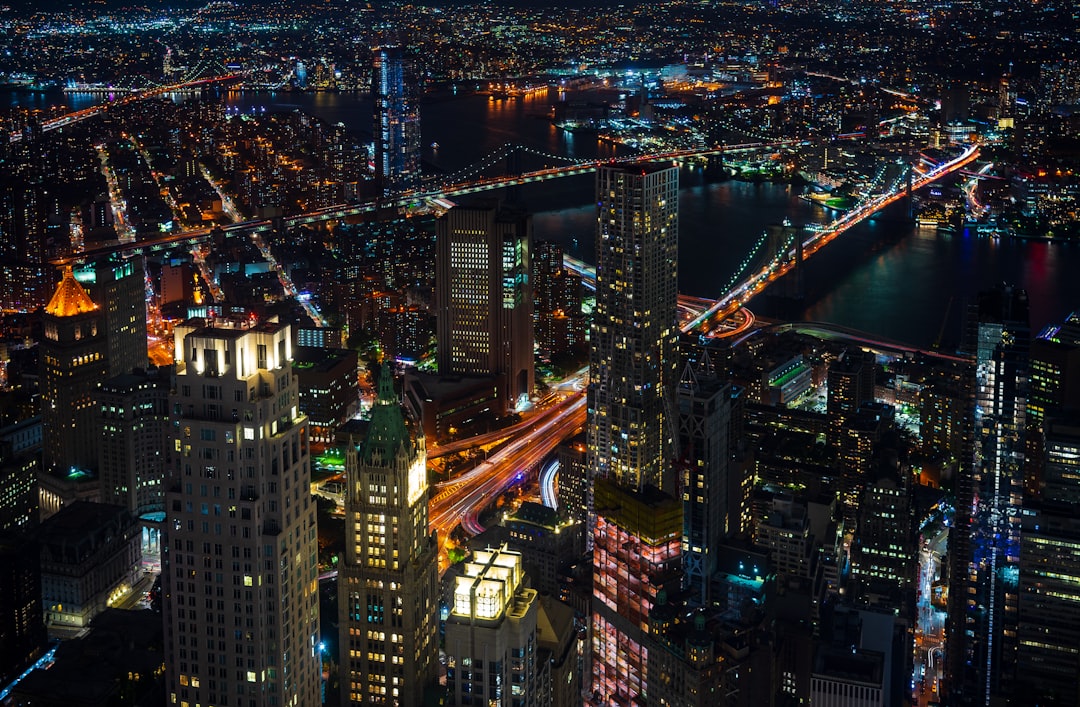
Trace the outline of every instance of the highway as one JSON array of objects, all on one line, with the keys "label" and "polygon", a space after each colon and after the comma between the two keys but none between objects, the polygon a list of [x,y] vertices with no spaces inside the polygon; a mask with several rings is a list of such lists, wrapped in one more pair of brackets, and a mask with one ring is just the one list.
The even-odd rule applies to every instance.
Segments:
[{"label": "highway", "polygon": [[450,565],[444,544],[453,528],[460,524],[467,533],[474,535],[484,531],[476,516],[501,493],[515,483],[524,480],[529,471],[543,463],[565,439],[570,438],[584,427],[586,419],[585,396],[579,393],[567,398],[564,403],[553,407],[534,420],[529,430],[477,467],[451,482],[438,488],[429,505],[429,521],[431,528],[437,531],[440,544],[439,562],[440,574]]},{"label": "highway", "polygon": [[[544,461],[557,447],[585,424],[585,402],[583,392],[567,396],[570,406],[566,414],[552,418],[549,413],[533,420],[533,425],[508,445],[470,472],[438,487],[429,507],[430,522],[443,542],[459,522],[467,533],[477,534],[484,529],[477,521],[476,515],[501,492],[513,483],[516,475]],[[683,332],[695,331],[707,323],[726,320],[763,289],[794,267],[792,251],[780,254],[723,297],[710,305],[697,316],[682,322]],[[842,216],[824,230],[811,234],[803,243],[805,259],[838,237],[849,228],[903,197],[907,189],[899,188],[873,198]],[[928,171],[913,182],[912,188],[917,189],[963,168],[978,157],[979,146],[972,146],[955,158]],[[571,259],[566,262],[571,269],[581,274],[584,282],[595,275],[586,264]],[[685,309],[697,309],[711,301],[701,298],[686,297],[679,305]],[[448,562],[444,547],[440,552],[440,571],[445,571]],[[744,333],[754,323],[751,314],[737,330]]]}]

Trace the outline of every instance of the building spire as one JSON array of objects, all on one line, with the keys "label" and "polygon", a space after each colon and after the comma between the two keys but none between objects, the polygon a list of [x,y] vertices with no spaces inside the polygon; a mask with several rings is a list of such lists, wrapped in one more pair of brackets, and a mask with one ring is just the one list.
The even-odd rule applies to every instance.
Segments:
[{"label": "building spire", "polygon": [[393,378],[390,369],[390,365],[385,361],[381,367],[380,375],[377,386],[377,404],[397,404],[397,398],[393,386]]}]

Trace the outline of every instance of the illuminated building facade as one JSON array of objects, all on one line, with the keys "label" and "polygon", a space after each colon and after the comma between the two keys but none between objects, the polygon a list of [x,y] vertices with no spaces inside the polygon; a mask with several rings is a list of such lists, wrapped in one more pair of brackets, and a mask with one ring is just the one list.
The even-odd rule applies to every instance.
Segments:
[{"label": "illuminated building facade", "polygon": [[678,168],[652,165],[637,167],[603,167],[597,174],[596,307],[590,333],[590,385],[588,391],[590,469],[595,478],[611,477],[621,484],[639,489],[648,484],[664,489],[671,459],[672,415],[678,362],[676,312],[677,300]]},{"label": "illuminated building facade", "polygon": [[581,311],[581,278],[564,267],[562,248],[559,244],[548,241],[536,243],[536,254],[534,261],[536,332],[536,342],[539,355],[548,360],[577,351],[584,351],[585,341],[585,319]]},{"label": "illuminated building facade", "polygon": [[680,483],[683,512],[682,551],[684,574],[684,586],[694,592],[695,600],[703,604],[708,602],[711,579],[717,568],[717,555],[723,541],[739,523],[738,483],[732,488],[734,480],[729,469],[731,455],[728,435],[731,424],[731,386],[718,376],[706,352],[696,366],[686,365],[676,394],[678,414],[677,468],[681,476]]},{"label": "illuminated building facade", "polygon": [[320,701],[321,658],[318,647],[319,619],[316,508],[309,491],[310,467],[306,419],[298,410],[298,386],[291,369],[293,343],[288,324],[215,322],[215,327],[193,319],[174,329],[176,371],[170,403],[172,431],[165,489],[166,518],[162,538],[162,582],[167,704],[182,707],[201,705],[317,705]]},{"label": "illuminated building facade", "polygon": [[108,373],[110,377],[132,372],[135,368],[145,368],[148,360],[146,292],[144,264],[141,256],[123,257],[115,256],[97,261],[74,271],[74,276],[86,289],[91,298],[101,309],[107,344]]},{"label": "illuminated building facade", "polygon": [[1032,695],[1029,704],[1077,704],[1080,700],[1080,687],[1076,679],[1077,654],[1080,649],[1080,417],[1074,413],[1048,418],[1045,431],[1045,463],[1041,499],[1025,498],[1021,536],[1017,674],[1020,694]]},{"label": "illuminated building facade", "polygon": [[450,705],[486,705],[508,707],[537,707],[546,703],[551,688],[541,679],[538,652],[537,623],[540,603],[538,591],[526,586],[521,556],[505,549],[489,549],[476,552],[455,580],[450,611],[445,626],[445,649],[447,656],[447,690]]},{"label": "illuminated building facade", "polygon": [[350,444],[347,451],[346,550],[343,564],[339,567],[339,615],[343,706],[377,704],[411,706],[422,704],[425,689],[434,685],[438,669],[438,600],[437,539],[428,527],[428,491],[425,437],[408,426],[394,390],[388,364],[383,366],[366,436],[358,445]]},{"label": "illuminated building facade", "polygon": [[164,510],[163,484],[169,420],[168,407],[169,382],[167,373],[163,375],[155,370],[149,373],[139,371],[116,376],[104,382],[97,392],[96,421],[100,443],[98,469],[103,502],[124,505],[137,517]]},{"label": "illuminated building facade", "polygon": [[652,487],[637,491],[602,478],[595,483],[594,494],[596,524],[593,539],[592,688],[602,704],[623,705],[645,703],[648,693],[649,636],[648,619],[661,591],[675,592],[681,581],[680,539],[682,532],[682,506],[675,499]]},{"label": "illuminated building facade", "polygon": [[418,92],[409,74],[403,49],[395,46],[374,48],[373,83],[372,88],[375,116],[375,175],[382,194],[388,195],[419,188],[421,175],[420,152],[420,133]]},{"label": "illuminated building facade", "polygon": [[63,508],[44,522],[36,534],[41,554],[41,599],[46,620],[50,626],[81,628],[87,626],[94,617],[128,595],[140,577],[141,561],[139,524],[136,518],[123,506],[88,502],[75,502]]},{"label": "illuminated building facade", "polygon": [[968,484],[963,467],[957,481],[957,506],[952,532],[960,537],[956,546],[950,538],[950,556],[957,550],[950,573],[947,661],[948,690],[965,704],[988,704],[993,697],[1012,694],[1017,652],[1017,612],[1022,498],[1024,475],[1024,441],[1030,337],[1027,292],[1005,285],[981,294],[969,313],[966,348],[976,356],[975,456]]},{"label": "illuminated building facade", "polygon": [[44,335],[40,344],[41,396],[44,469],[94,468],[97,464],[97,433],[94,423],[94,398],[97,385],[108,376],[107,345],[103,312],[73,275],[68,267],[42,315]]},{"label": "illuminated building facade", "polygon": [[646,621],[659,590],[677,580],[682,529],[681,504],[660,489],[673,490],[673,457],[677,371],[677,300],[678,168],[651,165],[630,167],[603,167],[597,173],[596,306],[590,334],[590,383],[587,392],[588,425],[587,464],[593,495],[589,517],[594,571],[592,626],[592,691],[605,703],[624,704],[646,699],[648,650],[645,645]]},{"label": "illuminated building facade", "polygon": [[499,397],[508,410],[521,398],[531,394],[534,381],[533,291],[531,282],[532,220],[525,211],[489,202],[452,208],[437,224],[436,259],[437,359],[439,375],[493,375],[498,379]]}]

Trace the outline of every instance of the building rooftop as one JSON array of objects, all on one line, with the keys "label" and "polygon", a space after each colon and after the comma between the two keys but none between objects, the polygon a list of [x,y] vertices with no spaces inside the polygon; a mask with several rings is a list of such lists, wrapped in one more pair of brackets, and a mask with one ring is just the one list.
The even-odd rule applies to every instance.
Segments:
[{"label": "building rooftop", "polygon": [[48,314],[58,317],[71,317],[97,310],[98,306],[94,303],[82,285],[75,279],[72,269],[69,265],[64,270],[63,276],[45,310]]}]

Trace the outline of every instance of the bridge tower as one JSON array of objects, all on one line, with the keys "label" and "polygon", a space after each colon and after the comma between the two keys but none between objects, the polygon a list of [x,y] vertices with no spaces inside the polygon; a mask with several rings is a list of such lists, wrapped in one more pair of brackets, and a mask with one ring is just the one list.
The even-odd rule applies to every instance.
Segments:
[{"label": "bridge tower", "polygon": [[[521,156],[521,151],[517,145],[508,145],[505,160],[505,167],[507,176],[511,177],[522,175]],[[509,184],[505,190],[505,202],[509,205],[519,205],[521,198],[521,187],[517,184]]]},{"label": "bridge tower", "polygon": [[907,207],[907,218],[910,222],[914,220],[913,187],[913,166],[909,163],[907,166],[905,194]]}]

